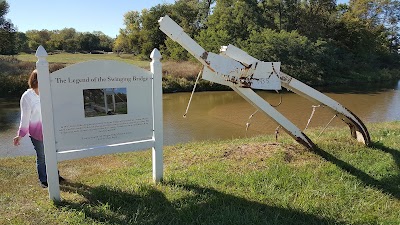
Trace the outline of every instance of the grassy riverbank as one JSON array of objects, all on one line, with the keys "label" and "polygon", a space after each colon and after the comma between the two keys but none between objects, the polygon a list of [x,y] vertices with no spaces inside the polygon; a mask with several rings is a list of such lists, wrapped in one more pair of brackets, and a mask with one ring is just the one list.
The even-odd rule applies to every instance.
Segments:
[{"label": "grassy riverbank", "polygon": [[[30,73],[35,67],[35,61],[38,59],[32,54],[22,54],[14,57],[8,56],[0,56],[0,95],[18,97],[27,89],[27,80]],[[191,91],[194,85],[197,76],[201,68],[200,63],[188,61],[184,62],[163,61],[163,92],[168,93],[181,91]],[[140,59],[131,55],[124,54],[120,55],[114,54],[81,54],[61,53],[57,54],[49,55],[47,59],[49,63],[50,72],[60,69],[71,64],[92,60],[113,60],[120,61],[132,64],[148,70],[150,69],[150,58],[148,61]],[[212,83],[201,79],[198,84],[196,91],[202,91],[229,90],[228,87]]]},{"label": "grassy riverbank", "polygon": [[235,140],[191,143],[164,147],[164,181],[156,186],[151,179],[151,151],[100,156],[63,162],[60,163],[60,172],[69,180],[61,188],[62,202],[54,204],[48,200],[47,189],[40,188],[36,181],[34,157],[0,158],[0,194],[0,224],[400,224],[400,121],[390,123],[368,124],[373,143],[372,148],[367,148],[351,139],[347,128],[330,128],[318,139],[319,129],[306,131],[321,149],[312,153],[296,143],[286,135],[282,135],[277,143],[272,136]]},{"label": "grassy riverbank", "polygon": [[[14,57],[8,56],[0,56],[0,95],[18,97],[26,90],[27,86],[26,80],[31,71],[35,68],[36,57],[32,54],[22,54]],[[181,62],[163,61],[163,93],[180,92],[187,92],[192,90],[197,76],[201,68],[201,63],[189,61]],[[116,60],[132,64],[141,67],[145,69],[149,69],[150,59],[147,61],[131,55],[125,54],[120,55],[116,54],[82,54],[61,53],[49,55],[47,59],[50,65],[50,72],[60,69],[68,65],[91,60]],[[329,82],[324,85],[336,85],[340,84],[344,85],[366,83],[382,83],[400,79],[400,71],[383,69],[379,71],[370,71],[363,74],[342,74],[342,77],[330,77]],[[196,89],[198,91],[231,90],[226,86],[216,84],[200,79]]]}]

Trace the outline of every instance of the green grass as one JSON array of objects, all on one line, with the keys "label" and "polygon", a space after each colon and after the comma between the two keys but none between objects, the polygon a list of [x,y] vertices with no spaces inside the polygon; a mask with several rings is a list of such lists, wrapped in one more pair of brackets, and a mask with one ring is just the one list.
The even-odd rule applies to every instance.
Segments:
[{"label": "green grass", "polygon": [[372,147],[366,147],[350,138],[350,130],[343,128],[330,128],[318,139],[319,130],[311,130],[307,133],[321,148],[313,153],[305,149],[286,135],[280,137],[276,143],[273,136],[210,142],[197,142],[164,147],[164,182],[157,184],[152,183],[151,158],[151,151],[107,155],[63,162],[59,163],[60,173],[69,180],[61,186],[62,202],[54,203],[49,201],[47,190],[39,187],[36,178],[34,157],[0,158],[1,195],[0,200],[0,224],[400,224],[400,121],[391,123],[367,124],[373,141]]},{"label": "green grass", "polygon": [[[76,54],[70,53],[61,53],[59,54],[52,54],[47,57],[47,61],[50,63],[57,63],[72,64],[86,61],[95,60],[115,60],[124,62],[136,65],[143,68],[149,68],[149,64],[151,60],[150,58],[146,61],[137,59],[131,55],[125,54],[117,55],[119,54],[90,54],[74,53]],[[17,59],[27,62],[36,62],[37,60],[34,54],[17,54]]]}]

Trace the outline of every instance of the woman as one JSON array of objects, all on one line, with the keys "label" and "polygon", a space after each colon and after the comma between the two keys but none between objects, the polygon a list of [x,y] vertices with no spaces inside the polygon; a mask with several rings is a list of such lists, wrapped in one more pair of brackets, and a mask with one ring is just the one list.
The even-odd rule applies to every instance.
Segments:
[{"label": "woman", "polygon": [[[36,152],[37,158],[36,160],[38,176],[39,177],[40,185],[44,188],[48,187],[47,178],[45,159],[43,140],[42,127],[42,121],[40,103],[38,84],[37,75],[37,70],[34,70],[31,74],[28,80],[29,89],[24,92],[21,98],[20,102],[21,114],[21,118],[19,127],[18,134],[13,140],[14,145],[16,146],[20,145],[21,138],[28,134],[29,134],[32,143]],[[65,180],[60,175],[59,179],[61,182]]]}]

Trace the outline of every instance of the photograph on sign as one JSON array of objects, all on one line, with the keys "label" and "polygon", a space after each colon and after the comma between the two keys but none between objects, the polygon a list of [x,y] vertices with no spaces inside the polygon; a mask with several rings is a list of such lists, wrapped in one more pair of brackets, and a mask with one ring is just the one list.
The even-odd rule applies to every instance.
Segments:
[{"label": "photograph on sign", "polygon": [[84,89],[83,91],[84,107],[84,111],[85,117],[89,117],[106,116],[112,115],[127,114],[127,88],[103,88],[101,89]]}]

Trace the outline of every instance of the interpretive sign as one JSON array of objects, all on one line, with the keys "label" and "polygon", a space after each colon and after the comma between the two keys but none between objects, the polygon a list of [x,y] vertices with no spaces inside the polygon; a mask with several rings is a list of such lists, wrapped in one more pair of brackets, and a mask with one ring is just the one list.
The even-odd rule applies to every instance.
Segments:
[{"label": "interpretive sign", "polygon": [[63,152],[75,149],[85,148],[89,146],[97,146],[114,144],[153,138],[152,103],[152,73],[125,63],[113,61],[90,61],[85,63],[79,63],[55,72],[50,75],[56,145],[57,152]]},{"label": "interpretive sign", "polygon": [[108,60],[91,61],[75,64],[49,74],[48,63],[46,59],[47,53],[41,45],[35,54],[38,58],[37,65],[43,122],[43,130],[50,199],[60,200],[57,166],[58,161],[112,153],[138,150],[153,148],[153,179],[158,182],[162,177],[162,98],[160,53],[155,49],[152,54],[151,72],[126,63]]}]

